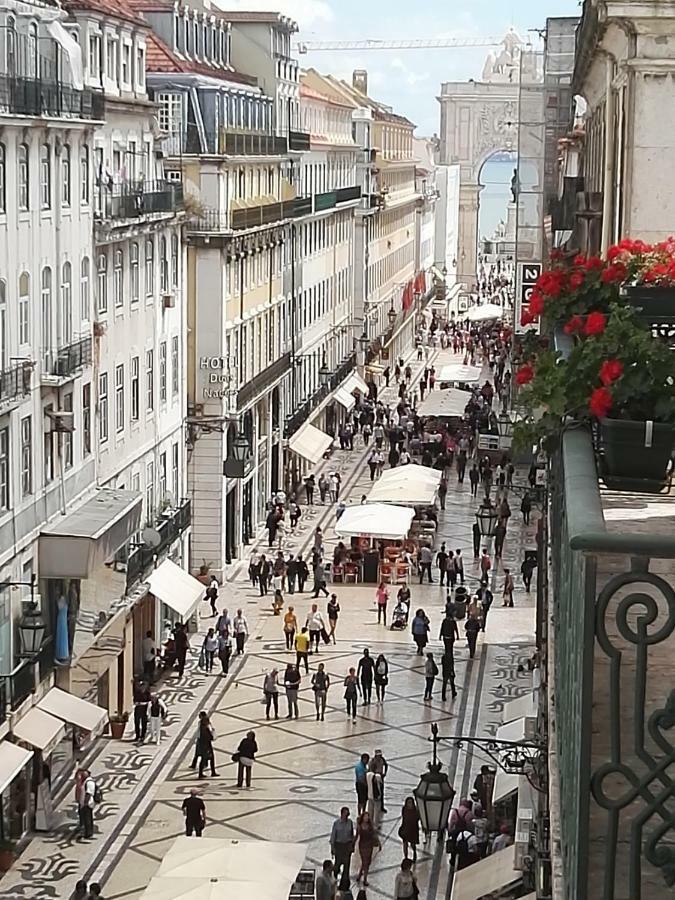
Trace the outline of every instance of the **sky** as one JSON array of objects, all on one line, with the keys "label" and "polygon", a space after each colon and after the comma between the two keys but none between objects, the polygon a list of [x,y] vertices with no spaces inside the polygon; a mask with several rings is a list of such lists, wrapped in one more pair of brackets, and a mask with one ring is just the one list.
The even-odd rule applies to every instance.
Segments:
[{"label": "sky", "polygon": [[[544,28],[546,16],[574,16],[580,13],[579,0],[427,0],[416,3],[404,0],[236,0],[216,0],[223,9],[275,9],[294,18],[300,26],[299,40],[363,40],[368,38],[390,40],[436,38],[500,38],[513,26],[524,41],[538,37],[527,29]],[[301,64],[350,80],[353,69],[364,68],[369,72],[369,95],[391,107],[417,124],[417,134],[429,136],[439,131],[439,107],[436,99],[442,82],[480,78],[489,47],[468,49],[451,48],[430,50],[314,52],[300,58]]]}]

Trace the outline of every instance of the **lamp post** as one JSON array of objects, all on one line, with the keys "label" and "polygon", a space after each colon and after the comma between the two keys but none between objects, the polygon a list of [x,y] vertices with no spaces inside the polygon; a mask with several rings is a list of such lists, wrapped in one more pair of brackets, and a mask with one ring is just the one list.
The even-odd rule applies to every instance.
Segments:
[{"label": "lamp post", "polygon": [[329,381],[331,373],[328,367],[327,362],[325,350],[323,353],[321,365],[318,372],[320,385],[325,388]]},{"label": "lamp post", "polygon": [[46,625],[41,611],[38,607],[38,602],[35,595],[35,590],[37,582],[37,576],[33,574],[30,582],[15,582],[9,581],[0,583],[0,590],[10,587],[30,587],[30,600],[24,609],[18,624],[18,631],[21,649],[19,654],[21,658],[32,658],[38,655],[43,646],[46,629]]},{"label": "lamp post", "polygon": [[228,454],[224,462],[224,468],[223,473],[226,477],[236,479],[242,479],[248,474],[247,470],[251,461],[251,449],[246,435],[242,432],[237,432],[232,442],[229,443]]},{"label": "lamp post", "polygon": [[496,509],[487,498],[486,498],[476,512],[476,520],[482,537],[492,538],[495,534],[499,517]]},{"label": "lamp post", "polygon": [[510,417],[506,412],[502,412],[497,419],[497,427],[500,438],[511,438],[513,434],[513,423]]},{"label": "lamp post", "polygon": [[413,791],[418,810],[420,822],[426,835],[435,833],[440,837],[446,828],[451,807],[455,792],[449,782],[448,776],[441,771],[442,766],[437,757],[437,746],[440,740],[438,733],[438,726],[434,723],[431,728],[432,732],[433,758],[432,762],[428,763],[428,771],[421,775],[419,784]]},{"label": "lamp post", "polygon": [[392,296],[390,308],[387,313],[388,322],[390,327],[393,328],[397,317],[397,313],[394,307],[394,301]]}]

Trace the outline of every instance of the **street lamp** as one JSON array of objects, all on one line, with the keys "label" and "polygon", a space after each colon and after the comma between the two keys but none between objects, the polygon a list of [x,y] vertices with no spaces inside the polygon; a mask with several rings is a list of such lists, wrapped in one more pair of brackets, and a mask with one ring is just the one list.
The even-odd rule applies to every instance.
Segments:
[{"label": "street lamp", "polygon": [[392,297],[390,309],[388,311],[387,315],[390,327],[393,327],[395,323],[397,317],[397,313],[394,307],[394,302]]},{"label": "street lamp", "polygon": [[513,423],[510,417],[506,412],[499,415],[497,421],[498,435],[503,438],[512,436],[513,432]]},{"label": "street lamp", "polygon": [[325,350],[322,357],[321,366],[318,373],[321,386],[324,387],[327,385],[330,378],[331,373],[328,367],[326,357]]},{"label": "street lamp", "polygon": [[427,764],[429,771],[421,775],[419,784],[413,791],[417,806],[421,825],[426,834],[436,833],[440,835],[446,828],[450,811],[455,794],[446,774],[441,771],[442,765],[437,758],[437,745],[439,741],[437,724],[432,724],[433,761]]},{"label": "street lamp", "polygon": [[247,473],[247,468],[250,461],[251,453],[251,449],[246,435],[242,432],[238,432],[229,444],[227,457],[224,462],[224,469],[223,473],[226,477],[238,479],[244,478]]},{"label": "street lamp", "polygon": [[35,588],[37,580],[37,576],[33,574],[30,582],[4,582],[0,584],[0,590],[9,587],[30,587],[30,601],[26,605],[18,624],[18,630],[21,649],[19,655],[23,658],[37,656],[42,648],[46,631],[46,625],[35,597]]},{"label": "street lamp", "polygon": [[497,510],[487,499],[479,508],[476,512],[476,520],[482,537],[493,537],[495,534],[499,517]]},{"label": "street lamp", "polygon": [[359,348],[363,354],[368,349],[369,343],[369,338],[365,330],[358,339]]}]

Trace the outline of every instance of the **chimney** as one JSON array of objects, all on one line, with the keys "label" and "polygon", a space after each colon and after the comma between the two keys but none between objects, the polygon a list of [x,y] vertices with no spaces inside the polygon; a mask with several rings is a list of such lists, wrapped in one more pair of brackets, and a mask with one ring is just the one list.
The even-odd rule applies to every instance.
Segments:
[{"label": "chimney", "polygon": [[357,69],[353,71],[352,84],[353,88],[366,96],[368,92],[368,74],[366,69]]}]

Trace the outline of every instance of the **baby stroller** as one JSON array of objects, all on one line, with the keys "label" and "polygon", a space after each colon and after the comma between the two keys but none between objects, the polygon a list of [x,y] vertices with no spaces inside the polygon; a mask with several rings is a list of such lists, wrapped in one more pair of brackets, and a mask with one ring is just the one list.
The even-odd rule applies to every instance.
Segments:
[{"label": "baby stroller", "polygon": [[404,601],[398,601],[393,612],[390,630],[405,630],[408,624],[409,605]]}]

